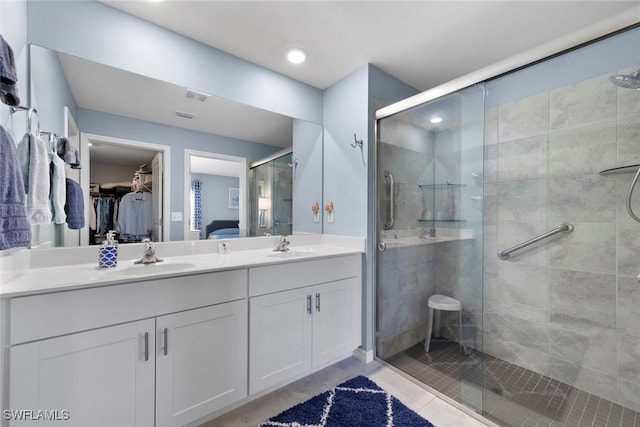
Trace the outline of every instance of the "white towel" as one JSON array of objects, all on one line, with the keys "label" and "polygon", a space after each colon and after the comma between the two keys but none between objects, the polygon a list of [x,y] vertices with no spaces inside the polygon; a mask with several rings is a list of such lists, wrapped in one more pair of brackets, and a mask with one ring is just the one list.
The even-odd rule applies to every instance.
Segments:
[{"label": "white towel", "polygon": [[66,172],[65,168],[66,164],[58,155],[54,154],[51,160],[51,198],[53,214],[53,222],[57,224],[64,224],[66,221],[66,214],[64,208],[66,201]]},{"label": "white towel", "polygon": [[18,147],[18,157],[25,183],[26,201],[26,210],[27,218],[31,224],[46,224],[51,222],[52,216],[49,199],[50,189],[49,163],[50,161],[46,143],[30,133],[24,136]]}]

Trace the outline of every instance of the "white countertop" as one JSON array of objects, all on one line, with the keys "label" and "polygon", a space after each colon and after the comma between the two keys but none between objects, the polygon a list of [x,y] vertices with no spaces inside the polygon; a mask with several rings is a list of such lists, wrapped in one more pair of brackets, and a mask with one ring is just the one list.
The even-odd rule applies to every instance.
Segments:
[{"label": "white countertop", "polygon": [[[117,267],[108,269],[97,269],[97,262],[32,268],[26,268],[0,284],[0,297],[6,298],[126,283],[226,270],[300,261],[360,253],[364,253],[364,239],[359,238],[354,242],[343,238],[332,241],[326,238],[315,244],[299,245],[291,245],[288,252],[273,252],[272,247],[265,248],[237,250],[227,254],[212,252],[164,257],[162,263],[143,265],[134,263],[135,259],[119,260]],[[162,250],[157,250],[158,256],[162,257]],[[316,243],[307,238],[305,243]],[[96,251],[96,247],[84,249]]]}]

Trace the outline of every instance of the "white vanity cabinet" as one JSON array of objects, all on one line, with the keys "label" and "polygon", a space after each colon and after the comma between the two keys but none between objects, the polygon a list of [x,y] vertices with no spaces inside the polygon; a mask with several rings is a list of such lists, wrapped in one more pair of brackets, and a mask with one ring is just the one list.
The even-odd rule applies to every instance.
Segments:
[{"label": "white vanity cabinet", "polygon": [[[10,351],[11,366],[10,371],[10,408],[14,410],[25,409],[59,411],[58,417],[64,419],[65,415],[62,411],[68,411],[68,421],[57,421],[63,425],[104,427],[119,426],[154,426],[154,397],[155,363],[153,355],[155,322],[151,319],[139,321],[34,342],[12,347]],[[11,425],[36,425],[36,423],[12,421]]]},{"label": "white vanity cabinet", "polygon": [[253,268],[249,269],[250,322],[249,327],[249,392],[253,394],[290,380],[351,354],[361,344],[361,268],[361,254],[348,256]]},{"label": "white vanity cabinet", "polygon": [[[69,419],[64,426],[181,426],[199,419],[247,396],[247,269],[227,271],[13,298],[10,300],[9,369],[10,373],[9,408],[17,409],[69,410]],[[24,425],[13,420],[10,425]]]},{"label": "white vanity cabinet", "polygon": [[157,318],[156,385],[156,427],[182,426],[192,421],[199,419],[243,398],[247,395],[247,341],[248,317],[246,300],[237,301],[169,315]]}]

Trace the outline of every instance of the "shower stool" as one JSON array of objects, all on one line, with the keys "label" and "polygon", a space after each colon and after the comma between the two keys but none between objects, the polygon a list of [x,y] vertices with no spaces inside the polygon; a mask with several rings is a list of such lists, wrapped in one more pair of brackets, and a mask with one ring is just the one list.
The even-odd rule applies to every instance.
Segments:
[{"label": "shower stool", "polygon": [[440,335],[440,319],[441,311],[458,311],[459,315],[459,340],[462,341],[462,306],[461,302],[453,298],[444,295],[436,294],[430,297],[428,301],[428,319],[427,334],[424,346],[425,352],[429,352],[432,330],[435,322],[435,331],[434,336],[439,337]]}]

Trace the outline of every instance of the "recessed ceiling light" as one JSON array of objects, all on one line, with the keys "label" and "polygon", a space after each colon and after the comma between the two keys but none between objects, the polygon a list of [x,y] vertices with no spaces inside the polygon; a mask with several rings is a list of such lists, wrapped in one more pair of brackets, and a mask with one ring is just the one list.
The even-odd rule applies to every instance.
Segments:
[{"label": "recessed ceiling light", "polygon": [[430,121],[431,123],[436,124],[442,122],[443,119],[441,117],[435,116],[430,119]]},{"label": "recessed ceiling light", "polygon": [[306,58],[306,54],[301,50],[299,49],[292,49],[288,51],[287,56],[288,61],[294,64],[299,64],[304,62]]}]

